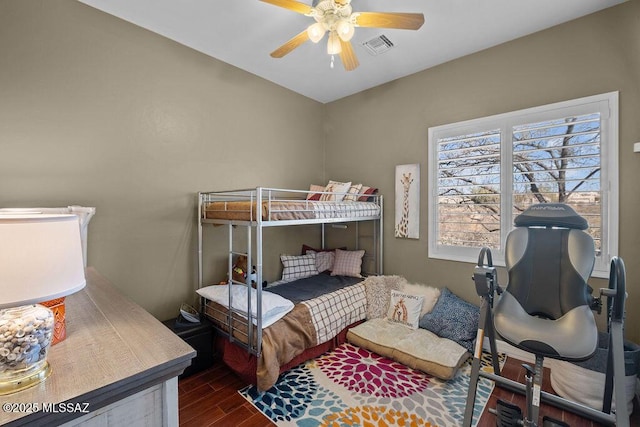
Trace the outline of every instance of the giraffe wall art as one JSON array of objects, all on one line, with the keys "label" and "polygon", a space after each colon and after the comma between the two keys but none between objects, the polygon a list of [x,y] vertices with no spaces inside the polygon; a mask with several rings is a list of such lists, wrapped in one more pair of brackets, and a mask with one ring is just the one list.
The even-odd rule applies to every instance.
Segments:
[{"label": "giraffe wall art", "polygon": [[396,198],[395,203],[396,218],[395,227],[395,237],[419,239],[419,215],[420,203],[419,199],[420,193],[420,164],[396,165],[396,171],[395,194]]}]

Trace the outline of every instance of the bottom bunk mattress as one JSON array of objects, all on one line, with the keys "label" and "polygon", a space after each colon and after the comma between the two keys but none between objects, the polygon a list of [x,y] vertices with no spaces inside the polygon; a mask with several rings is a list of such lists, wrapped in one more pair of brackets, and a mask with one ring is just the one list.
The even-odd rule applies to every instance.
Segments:
[{"label": "bottom bunk mattress", "polygon": [[[310,278],[306,278],[270,287],[263,291],[262,300],[270,293],[277,293],[296,303],[292,310],[269,326],[262,329],[262,345],[256,361],[256,387],[264,392],[275,384],[282,367],[307,350],[330,342],[351,325],[365,319],[366,315],[366,292],[360,278],[350,278],[322,274]],[[245,344],[249,344],[249,323],[246,318],[237,312],[233,313],[233,330],[229,334],[229,311],[220,303],[206,300],[204,312],[220,330]],[[251,343],[255,346],[257,327],[251,323]],[[225,287],[228,285],[215,285]]]}]

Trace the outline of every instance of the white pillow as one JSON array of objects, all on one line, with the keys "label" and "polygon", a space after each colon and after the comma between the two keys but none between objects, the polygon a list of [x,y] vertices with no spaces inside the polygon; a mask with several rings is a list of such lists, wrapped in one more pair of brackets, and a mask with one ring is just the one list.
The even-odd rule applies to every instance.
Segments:
[{"label": "white pillow", "polygon": [[316,252],[298,256],[290,255],[282,255],[280,256],[283,267],[282,280],[292,280],[311,276],[319,274],[319,272],[316,266]]},{"label": "white pillow", "polygon": [[410,294],[416,295],[420,295],[424,297],[424,299],[421,312],[420,317],[432,311],[440,296],[441,292],[439,288],[437,288],[421,284],[416,284],[404,283],[400,288],[401,291]]},{"label": "white pillow", "polygon": [[342,201],[347,193],[351,186],[351,182],[339,182],[330,180],[326,187],[324,191],[333,194],[322,194],[319,201]]},{"label": "white pillow", "polygon": [[[279,295],[262,290],[262,329],[266,328],[281,318],[293,309],[294,305],[292,301],[286,299]],[[213,285],[197,289],[196,293],[207,299],[218,303],[227,307],[229,306],[229,294],[228,285]],[[232,285],[231,292],[232,308],[239,311],[245,317],[247,317],[247,287],[243,285]],[[252,323],[257,326],[257,303],[256,290],[251,287],[251,305]]]},{"label": "white pillow", "polygon": [[408,294],[394,290],[391,290],[391,299],[387,315],[387,319],[392,322],[404,325],[412,329],[417,329],[419,324],[420,314],[424,298],[423,296]]}]

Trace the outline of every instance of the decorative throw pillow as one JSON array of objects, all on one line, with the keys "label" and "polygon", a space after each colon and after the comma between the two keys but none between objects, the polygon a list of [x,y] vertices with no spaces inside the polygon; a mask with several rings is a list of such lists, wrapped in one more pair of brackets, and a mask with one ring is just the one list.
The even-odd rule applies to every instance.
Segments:
[{"label": "decorative throw pillow", "polygon": [[335,257],[335,252],[333,251],[314,252],[313,250],[307,250],[306,254],[315,254],[316,260],[316,267],[319,272],[322,273],[332,270],[334,265]]},{"label": "decorative throw pillow", "polygon": [[377,194],[378,190],[379,189],[371,187],[365,186],[364,185],[360,191],[361,194],[365,194],[358,198],[358,201],[365,201],[363,202],[369,201],[369,195],[372,195]]},{"label": "decorative throw pillow", "polygon": [[321,201],[342,201],[345,195],[348,191],[351,186],[351,182],[343,182],[333,181],[331,179],[323,191],[327,192],[332,194],[322,194],[320,198]]},{"label": "decorative throw pillow", "polygon": [[283,267],[282,280],[292,280],[311,276],[319,273],[316,267],[315,253],[313,254],[308,254],[299,256],[287,255],[282,255],[280,256]]},{"label": "decorative throw pillow", "polygon": [[[301,251],[301,255],[303,255],[307,253],[307,251],[312,251],[317,253],[322,252],[331,252],[335,251],[336,248],[327,249],[315,248],[305,244],[303,244],[302,247]],[[347,246],[343,246],[338,248],[339,249],[343,250],[347,250]]]},{"label": "decorative throw pillow", "polygon": [[344,198],[343,201],[356,201],[358,197],[356,196],[361,192],[362,186],[362,184],[352,184]]},{"label": "decorative throw pillow", "polygon": [[331,273],[332,276],[339,275],[362,278],[361,274],[362,258],[365,252],[364,250],[351,251],[347,251],[339,249],[335,249],[335,258],[332,272]]},{"label": "decorative throw pillow", "polygon": [[387,315],[387,319],[392,322],[401,324],[413,329],[417,329],[419,325],[420,315],[424,298],[423,296],[414,295],[392,290],[389,309]]},{"label": "decorative throw pillow", "polygon": [[320,192],[324,192],[325,186],[311,184],[310,187],[309,192],[307,195],[306,199],[309,200],[320,200],[321,196]]},{"label": "decorative throw pillow", "polygon": [[420,316],[423,316],[431,311],[437,302],[441,294],[441,290],[437,288],[421,284],[414,284],[406,283],[402,285],[400,290],[406,293],[416,295],[420,295],[424,297],[424,299]]},{"label": "decorative throw pillow", "polygon": [[446,288],[443,288],[440,296],[432,311],[422,316],[419,322],[419,326],[432,332],[442,337],[450,339],[465,347],[469,352],[473,353],[473,342],[476,336],[477,332],[479,316],[479,307],[465,301],[454,294]]},{"label": "decorative throw pillow", "polygon": [[362,282],[365,287],[365,292],[367,304],[367,320],[377,318],[385,318],[387,314],[389,306],[391,290],[400,290],[407,281],[404,277],[395,275],[384,275],[380,276],[369,276]]},{"label": "decorative throw pillow", "polygon": [[[329,249],[319,249],[303,244],[301,252],[302,255],[312,252],[316,253],[316,264],[317,268],[320,273],[329,272],[333,269],[335,258],[335,248]],[[338,248],[342,250],[346,250],[348,248],[346,246]]]}]

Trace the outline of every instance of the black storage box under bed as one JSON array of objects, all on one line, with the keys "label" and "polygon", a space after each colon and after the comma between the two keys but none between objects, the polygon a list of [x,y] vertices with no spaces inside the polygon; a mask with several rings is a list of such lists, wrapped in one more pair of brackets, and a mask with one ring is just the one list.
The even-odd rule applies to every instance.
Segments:
[{"label": "black storage box under bed", "polygon": [[213,364],[214,357],[213,340],[213,327],[211,322],[207,319],[203,317],[199,323],[191,323],[181,316],[161,322],[197,351],[196,357],[192,359],[191,365],[179,376],[179,380],[208,368]]}]

